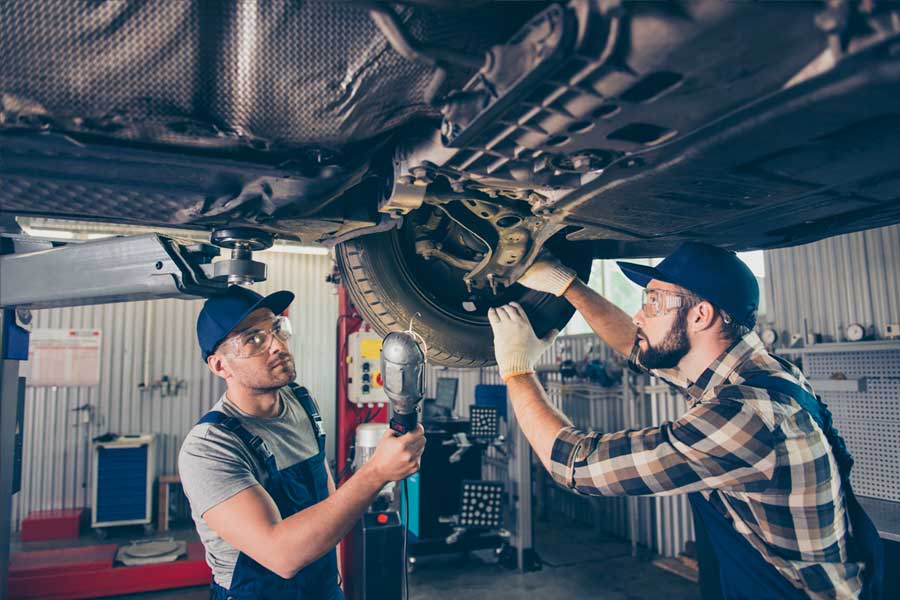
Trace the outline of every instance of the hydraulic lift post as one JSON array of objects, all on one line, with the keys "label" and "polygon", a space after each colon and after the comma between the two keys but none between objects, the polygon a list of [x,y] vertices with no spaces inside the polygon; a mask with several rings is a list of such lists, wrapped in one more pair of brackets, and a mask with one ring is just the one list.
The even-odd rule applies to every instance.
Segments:
[{"label": "hydraulic lift post", "polygon": [[10,352],[14,349],[7,331],[8,327],[16,325],[10,323],[14,311],[0,309],[0,323],[2,327],[0,334],[0,458],[0,533],[0,597],[7,598],[8,582],[8,572],[11,530],[11,508],[14,485],[13,479],[18,401],[20,390],[24,385],[24,381],[19,378],[19,360],[9,357],[17,355]]}]

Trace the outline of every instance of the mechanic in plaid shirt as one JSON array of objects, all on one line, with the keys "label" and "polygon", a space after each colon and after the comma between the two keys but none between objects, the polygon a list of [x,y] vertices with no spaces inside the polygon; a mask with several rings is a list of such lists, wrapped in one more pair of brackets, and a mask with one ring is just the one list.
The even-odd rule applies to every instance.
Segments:
[{"label": "mechanic in plaid shirt", "polygon": [[535,336],[524,310],[514,303],[490,311],[497,361],[519,424],[540,459],[557,482],[581,494],[610,496],[691,494],[701,566],[701,587],[704,598],[878,598],[871,585],[863,586],[871,571],[862,557],[867,550],[856,535],[859,507],[853,498],[854,515],[849,515],[836,455],[821,428],[791,395],[744,384],[751,377],[772,375],[797,388],[794,397],[813,392],[797,368],[770,355],[753,331],[759,292],[753,272],[734,254],[705,244],[685,243],[655,268],[619,262],[624,274],[644,288],[642,309],[632,318],[578,280],[575,273],[552,259],[537,261],[518,282],[527,287],[566,298],[609,346],[629,358],[633,367],[657,375],[687,394],[688,408],[680,419],[642,430],[610,433],[580,431],[551,406],[533,371],[535,362],[556,336],[555,330],[542,340]]}]

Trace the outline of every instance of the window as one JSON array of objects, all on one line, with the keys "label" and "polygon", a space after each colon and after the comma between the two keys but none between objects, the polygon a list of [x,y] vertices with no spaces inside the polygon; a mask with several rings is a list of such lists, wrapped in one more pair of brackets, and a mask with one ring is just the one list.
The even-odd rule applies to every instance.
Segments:
[{"label": "window", "polygon": [[757,323],[764,322],[763,316],[766,314],[765,291],[765,270],[764,251],[758,249],[757,251],[743,252],[737,253],[738,257],[748,265],[756,277],[759,287],[760,298],[759,301],[759,307],[757,313]]},{"label": "window", "polygon": [[[635,314],[640,307],[641,288],[632,282],[621,272],[615,260],[609,259],[598,259],[593,261],[589,286],[622,309],[629,315]],[[562,335],[571,335],[583,333],[588,333],[592,331],[581,314],[576,313],[562,332]],[[655,265],[662,259],[628,259],[628,262],[647,265]]]}]

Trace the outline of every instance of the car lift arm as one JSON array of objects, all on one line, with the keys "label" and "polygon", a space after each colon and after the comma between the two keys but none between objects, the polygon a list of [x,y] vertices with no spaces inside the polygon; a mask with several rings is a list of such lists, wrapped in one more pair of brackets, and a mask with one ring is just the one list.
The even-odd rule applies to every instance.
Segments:
[{"label": "car lift arm", "polygon": [[225,278],[213,271],[212,259],[219,255],[219,249],[209,244],[188,241],[155,234],[119,237],[53,247],[49,242],[37,242],[26,236],[13,236],[2,238],[5,244],[12,247],[13,253],[0,255],[0,307],[33,309],[167,298],[195,299],[220,293],[226,289]]}]

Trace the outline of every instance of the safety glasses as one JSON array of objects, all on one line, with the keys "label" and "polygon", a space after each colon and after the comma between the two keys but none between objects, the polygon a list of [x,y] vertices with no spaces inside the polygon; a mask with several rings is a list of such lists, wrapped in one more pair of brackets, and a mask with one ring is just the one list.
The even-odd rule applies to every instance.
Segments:
[{"label": "safety glasses", "polygon": [[285,343],[289,342],[293,334],[292,326],[290,320],[284,316],[279,316],[270,322],[270,327],[263,329],[255,327],[244,332],[223,342],[220,347],[226,355],[237,358],[248,358],[268,352],[275,337]]},{"label": "safety glasses", "polygon": [[655,317],[676,310],[684,305],[685,295],[663,290],[645,288],[642,291],[642,311],[646,317]]}]

